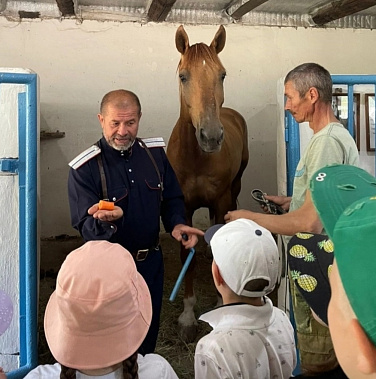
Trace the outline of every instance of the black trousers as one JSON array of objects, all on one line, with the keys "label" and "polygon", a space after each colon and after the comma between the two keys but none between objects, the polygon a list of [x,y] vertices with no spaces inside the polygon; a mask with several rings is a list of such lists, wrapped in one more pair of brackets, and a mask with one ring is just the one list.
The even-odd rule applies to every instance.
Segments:
[{"label": "black trousers", "polygon": [[144,278],[148,286],[151,295],[153,315],[149,330],[138,352],[143,355],[154,352],[158,336],[160,321],[160,316],[162,304],[164,277],[164,265],[161,247],[160,246],[153,251],[150,251],[147,257],[144,261],[136,261],[137,270]]}]

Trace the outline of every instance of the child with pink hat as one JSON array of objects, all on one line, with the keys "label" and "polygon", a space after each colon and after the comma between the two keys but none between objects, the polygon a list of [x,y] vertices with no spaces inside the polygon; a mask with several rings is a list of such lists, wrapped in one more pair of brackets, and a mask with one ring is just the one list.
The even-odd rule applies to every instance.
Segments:
[{"label": "child with pink hat", "polygon": [[45,311],[44,326],[46,338],[52,354],[59,363],[39,366],[24,377],[28,379],[45,378],[97,378],[114,379],[129,378],[152,379],[160,378],[176,379],[177,375],[167,361],[157,354],[138,355],[137,351],[148,331],[152,315],[152,308],[149,290],[143,278],[137,271],[133,258],[129,252],[120,245],[104,241],[90,241],[69,254],[62,265],[57,278],[56,289],[50,298]]}]

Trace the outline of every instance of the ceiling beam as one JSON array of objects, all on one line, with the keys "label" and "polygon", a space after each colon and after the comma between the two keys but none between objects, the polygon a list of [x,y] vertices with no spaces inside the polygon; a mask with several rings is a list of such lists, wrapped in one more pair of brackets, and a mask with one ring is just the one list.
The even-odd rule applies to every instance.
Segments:
[{"label": "ceiling beam", "polygon": [[56,0],[57,5],[63,17],[70,16],[74,16],[75,14],[74,8],[74,4],[73,0]]},{"label": "ceiling beam", "polygon": [[376,5],[376,0],[337,0],[330,3],[320,8],[315,12],[311,13],[312,19],[317,25],[322,25],[334,20],[336,20],[348,16]]},{"label": "ceiling beam", "polygon": [[242,16],[251,11],[260,5],[268,1],[269,0],[250,0],[246,1],[242,0],[239,0],[238,2],[232,5],[227,9],[227,13],[235,20],[239,20]]},{"label": "ceiling beam", "polygon": [[176,1],[177,0],[153,0],[150,6],[147,14],[148,18],[149,21],[156,22],[162,22],[164,21],[171,10]]}]

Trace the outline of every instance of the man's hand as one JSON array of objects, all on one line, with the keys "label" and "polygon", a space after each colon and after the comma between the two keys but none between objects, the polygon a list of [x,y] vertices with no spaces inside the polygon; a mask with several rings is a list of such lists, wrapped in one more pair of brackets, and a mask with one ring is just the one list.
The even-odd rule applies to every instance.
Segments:
[{"label": "man's hand", "polygon": [[[193,247],[197,244],[198,240],[198,235],[203,236],[204,232],[196,228],[190,227],[186,225],[181,224],[177,224],[174,228],[171,234],[177,241],[181,242],[186,249],[192,248]],[[188,239],[186,241],[183,237],[183,233],[187,235]]]},{"label": "man's hand", "polygon": [[102,221],[112,222],[122,217],[123,215],[123,210],[119,206],[115,206],[113,210],[99,210],[99,202],[91,207],[90,207],[88,211],[88,214],[93,216],[93,217]]},{"label": "man's hand", "polygon": [[[266,195],[265,193],[264,197],[265,199],[273,202],[278,205],[287,212],[289,211],[291,201],[291,197],[285,196],[280,196]],[[264,207],[262,207],[264,210],[265,211]]]},{"label": "man's hand", "polygon": [[[310,191],[307,189],[305,200],[301,207],[293,211],[280,215],[269,214],[254,212],[246,210],[236,210],[228,212],[225,216],[225,223],[241,218],[245,218],[253,221],[269,230],[271,233],[291,236],[299,232],[321,233],[322,229],[322,225],[318,215],[311,199]],[[270,200],[274,199],[271,195]],[[288,198],[286,198],[286,205]]]},{"label": "man's hand", "polygon": [[225,222],[227,223],[231,221],[233,221],[240,218],[244,218],[246,219],[253,220],[257,213],[251,211],[240,209],[242,210],[236,210],[227,212],[227,213],[224,217]]}]

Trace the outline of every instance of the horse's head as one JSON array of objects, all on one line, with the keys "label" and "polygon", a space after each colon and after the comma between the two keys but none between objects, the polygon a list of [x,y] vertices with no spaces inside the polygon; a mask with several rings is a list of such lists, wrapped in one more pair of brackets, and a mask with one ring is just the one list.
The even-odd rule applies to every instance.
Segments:
[{"label": "horse's head", "polygon": [[224,92],[223,83],[226,75],[226,71],[219,59],[218,55],[224,47],[226,38],[226,33],[224,28],[221,24],[210,46],[200,43],[190,46],[187,34],[182,25],[178,28],[175,39],[177,50],[181,53],[181,57],[178,68],[180,84],[181,112],[188,112],[195,130],[195,134],[199,145],[204,152],[210,153],[219,151],[224,137],[224,131],[223,126],[220,120],[220,110],[224,101]]}]

